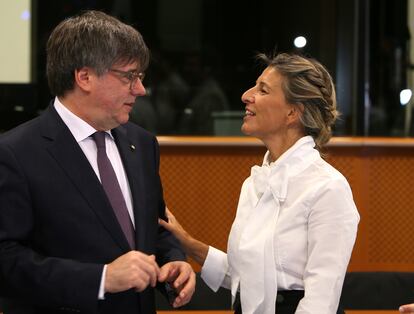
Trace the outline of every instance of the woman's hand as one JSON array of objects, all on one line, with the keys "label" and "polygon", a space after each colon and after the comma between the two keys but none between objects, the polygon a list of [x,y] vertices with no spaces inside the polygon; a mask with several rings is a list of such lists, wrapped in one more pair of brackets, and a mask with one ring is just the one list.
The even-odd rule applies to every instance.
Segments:
[{"label": "woman's hand", "polygon": [[164,219],[159,219],[159,224],[174,235],[182,245],[185,252],[195,260],[198,264],[203,265],[208,253],[209,246],[206,244],[191,237],[185,229],[181,225],[169,209],[166,206],[166,216],[168,221],[162,220]]},{"label": "woman's hand", "polygon": [[399,311],[402,313],[414,314],[414,302],[413,304],[409,304],[400,306]]},{"label": "woman's hand", "polygon": [[191,237],[181,225],[169,209],[166,206],[165,212],[166,210],[166,216],[168,220],[168,221],[163,220],[159,218],[159,224],[166,229],[172,233],[180,242],[184,247],[186,247],[191,238]]}]

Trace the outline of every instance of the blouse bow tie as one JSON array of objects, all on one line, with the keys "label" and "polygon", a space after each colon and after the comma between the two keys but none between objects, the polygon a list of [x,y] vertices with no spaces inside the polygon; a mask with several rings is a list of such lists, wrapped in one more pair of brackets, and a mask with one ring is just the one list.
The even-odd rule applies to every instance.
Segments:
[{"label": "blouse bow tie", "polygon": [[238,214],[232,228],[231,241],[238,244],[229,248],[228,253],[232,260],[238,260],[232,275],[232,294],[235,295],[236,289],[240,288],[243,313],[252,314],[274,313],[277,288],[277,275],[274,254],[274,233],[282,204],[286,199],[289,168],[286,164],[274,164],[270,166],[265,164],[261,167],[257,166],[252,167],[250,177],[244,186],[245,192],[247,197],[243,197],[239,203]]},{"label": "blouse bow tie", "polygon": [[260,166],[253,166],[251,170],[252,188],[254,196],[253,202],[255,206],[265,192],[268,187],[271,191],[274,198],[282,202],[286,199],[288,182],[289,170],[289,166],[286,164],[278,166],[270,166],[266,165]]}]

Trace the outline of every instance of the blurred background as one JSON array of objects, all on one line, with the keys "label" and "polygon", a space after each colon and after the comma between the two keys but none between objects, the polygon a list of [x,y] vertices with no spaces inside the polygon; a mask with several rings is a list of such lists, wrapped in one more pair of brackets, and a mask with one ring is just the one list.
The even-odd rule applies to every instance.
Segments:
[{"label": "blurred background", "polygon": [[138,99],[131,119],[157,135],[239,135],[244,107],[240,99],[242,92],[253,85],[260,70],[254,59],[256,52],[299,52],[307,56],[316,58],[328,67],[336,84],[339,108],[343,115],[333,134],[340,136],[412,136],[414,132],[412,113],[413,66],[414,52],[411,36],[414,26],[414,0],[254,0],[225,1],[217,0],[23,0],[0,0],[0,133],[37,115],[47,107],[52,97],[48,90],[45,74],[45,44],[52,29],[63,19],[86,9],[100,9],[137,28],[143,35],[152,52],[152,60],[144,84],[147,89],[147,96]]}]

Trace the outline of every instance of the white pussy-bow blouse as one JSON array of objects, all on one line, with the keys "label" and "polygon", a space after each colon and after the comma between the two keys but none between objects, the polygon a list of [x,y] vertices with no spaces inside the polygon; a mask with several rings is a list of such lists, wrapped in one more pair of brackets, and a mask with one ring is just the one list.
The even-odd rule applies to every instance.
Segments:
[{"label": "white pussy-bow blouse", "polygon": [[243,314],[275,314],[277,290],[305,290],[305,296],[300,302],[295,313],[322,314],[333,314],[337,311],[343,281],[356,237],[359,217],[348,182],[339,172],[322,159],[311,136],[307,136],[300,139],[287,151],[274,162],[269,162],[269,152],[266,153],[262,166],[252,166],[250,177],[245,180],[242,187],[236,215],[229,237],[227,254],[211,247],[202,269],[202,278],[215,291],[221,286],[231,289],[233,298],[239,290]]}]

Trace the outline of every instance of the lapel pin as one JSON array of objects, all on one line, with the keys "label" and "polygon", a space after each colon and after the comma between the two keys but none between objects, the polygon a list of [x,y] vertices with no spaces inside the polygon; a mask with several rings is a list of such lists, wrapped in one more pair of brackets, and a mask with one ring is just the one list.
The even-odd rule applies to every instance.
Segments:
[{"label": "lapel pin", "polygon": [[136,147],[132,144],[130,144],[130,147],[131,151],[135,151]]}]

